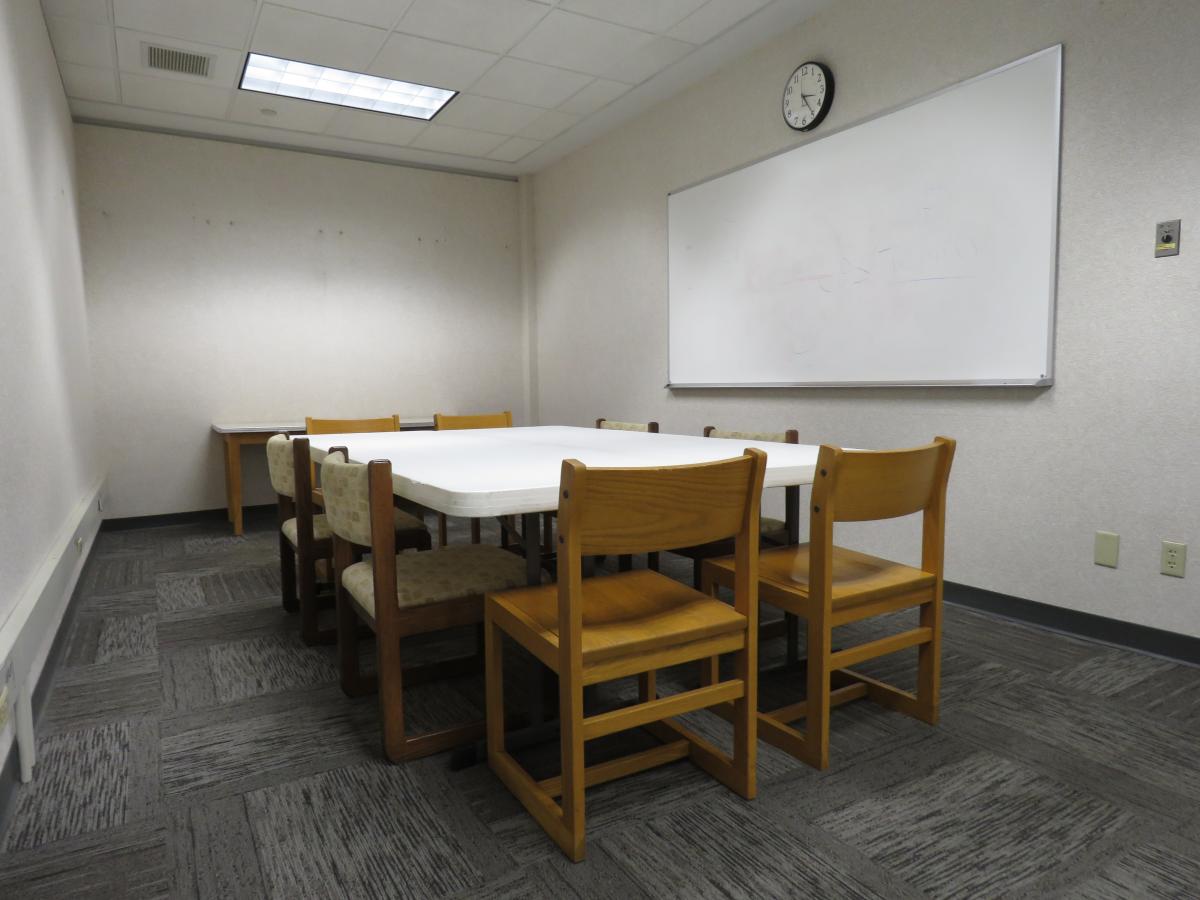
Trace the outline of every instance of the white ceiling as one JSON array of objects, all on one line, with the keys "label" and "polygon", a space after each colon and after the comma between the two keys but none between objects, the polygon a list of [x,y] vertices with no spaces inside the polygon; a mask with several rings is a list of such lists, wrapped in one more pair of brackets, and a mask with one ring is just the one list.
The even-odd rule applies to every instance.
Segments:
[{"label": "white ceiling", "polygon": [[[493,174],[514,175],[535,171],[831,4],[834,0],[270,0],[40,0],[75,118]],[[431,123],[388,115],[237,90],[246,51],[252,51],[461,91]],[[146,42],[213,56],[208,79],[146,69],[142,47]]]}]

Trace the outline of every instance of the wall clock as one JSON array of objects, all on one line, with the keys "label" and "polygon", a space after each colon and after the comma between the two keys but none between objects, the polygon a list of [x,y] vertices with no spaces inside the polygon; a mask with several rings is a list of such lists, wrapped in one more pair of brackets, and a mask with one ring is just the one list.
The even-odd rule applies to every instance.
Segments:
[{"label": "wall clock", "polygon": [[834,80],[830,68],[822,63],[809,60],[796,68],[786,83],[782,101],[782,110],[785,121],[794,130],[809,131],[818,126],[828,114],[834,96]]}]

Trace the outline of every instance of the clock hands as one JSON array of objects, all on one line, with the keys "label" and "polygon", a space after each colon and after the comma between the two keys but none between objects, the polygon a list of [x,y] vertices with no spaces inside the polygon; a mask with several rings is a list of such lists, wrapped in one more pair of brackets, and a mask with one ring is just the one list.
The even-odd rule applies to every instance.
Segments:
[{"label": "clock hands", "polygon": [[809,103],[808,98],[816,95],[808,95],[801,93],[802,100],[811,113],[815,114],[815,111]]}]

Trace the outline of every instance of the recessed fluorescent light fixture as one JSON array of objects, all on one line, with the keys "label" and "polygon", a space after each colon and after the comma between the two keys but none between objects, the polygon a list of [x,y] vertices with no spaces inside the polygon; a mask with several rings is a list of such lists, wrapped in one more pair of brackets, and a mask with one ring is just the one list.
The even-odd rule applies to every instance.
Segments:
[{"label": "recessed fluorescent light fixture", "polygon": [[249,53],[239,85],[241,89],[425,120],[431,119],[459,92],[435,87],[395,80],[258,54]]}]

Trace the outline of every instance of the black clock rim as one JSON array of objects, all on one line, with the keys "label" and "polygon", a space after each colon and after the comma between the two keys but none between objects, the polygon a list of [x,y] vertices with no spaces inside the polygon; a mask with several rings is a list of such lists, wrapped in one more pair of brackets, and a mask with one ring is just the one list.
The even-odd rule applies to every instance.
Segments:
[{"label": "black clock rim", "polygon": [[813,60],[808,60],[798,65],[793,71],[785,84],[785,88],[781,98],[781,112],[783,111],[787,88],[797,71],[807,65],[815,65],[822,71],[828,85],[825,102],[813,121],[803,126],[793,126],[784,115],[785,124],[794,131],[805,132],[811,131],[820,125],[828,114],[833,102],[835,90],[835,83],[832,71],[826,64]]}]

